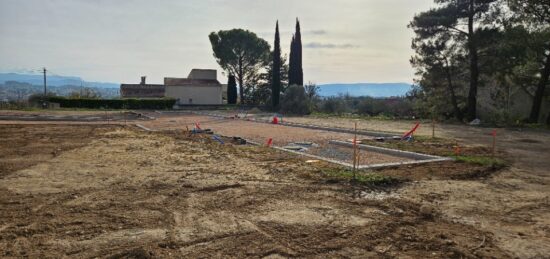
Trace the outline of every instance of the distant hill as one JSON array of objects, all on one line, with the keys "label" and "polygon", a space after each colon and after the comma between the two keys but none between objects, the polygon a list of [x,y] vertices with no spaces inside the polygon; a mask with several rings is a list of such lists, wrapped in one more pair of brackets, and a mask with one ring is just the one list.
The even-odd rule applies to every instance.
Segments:
[{"label": "distant hill", "polygon": [[[98,82],[90,82],[82,80],[80,77],[66,76],[61,76],[47,75],[47,86],[64,86],[68,85],[79,86],[82,84],[87,87],[104,88],[119,88],[120,84],[116,83]],[[0,84],[3,84],[9,81],[13,81],[23,83],[27,83],[33,85],[43,85],[43,76],[41,75],[22,74],[12,73],[0,73]]]},{"label": "distant hill", "polygon": [[[16,101],[27,100],[31,95],[36,94],[43,94],[43,85],[33,85],[29,83],[25,83],[13,81],[8,81],[0,84],[0,102],[5,101]],[[119,89],[117,88],[83,87],[79,85],[69,85],[55,86],[49,85],[47,90],[50,94],[52,93],[59,96],[67,96],[71,94],[71,93],[80,92],[88,88],[99,94],[103,98],[119,98]]]},{"label": "distant hill", "polygon": [[405,83],[356,83],[354,84],[329,84],[319,85],[319,95],[323,97],[337,96],[343,94],[348,94],[355,97],[359,96],[382,97],[403,96],[412,89],[412,85]]}]

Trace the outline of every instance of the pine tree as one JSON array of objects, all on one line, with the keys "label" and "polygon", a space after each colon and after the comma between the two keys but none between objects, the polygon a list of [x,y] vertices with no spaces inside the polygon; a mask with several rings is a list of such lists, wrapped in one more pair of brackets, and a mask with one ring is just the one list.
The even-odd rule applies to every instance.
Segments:
[{"label": "pine tree", "polygon": [[229,75],[228,79],[227,92],[228,104],[236,104],[237,102],[237,87],[236,80],[234,75]]},{"label": "pine tree", "polygon": [[281,73],[280,69],[281,65],[281,56],[280,41],[278,21],[277,20],[276,27],[275,38],[274,45],[272,71],[272,104],[274,108],[278,108],[280,96],[281,86]]}]

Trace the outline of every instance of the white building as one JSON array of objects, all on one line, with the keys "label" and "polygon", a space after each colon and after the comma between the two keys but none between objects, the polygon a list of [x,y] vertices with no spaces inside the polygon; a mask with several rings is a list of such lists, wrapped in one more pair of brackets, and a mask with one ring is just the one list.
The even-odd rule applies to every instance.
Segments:
[{"label": "white building", "polygon": [[210,69],[193,69],[187,78],[164,78],[165,92],[165,97],[173,98],[176,99],[176,104],[183,105],[218,105],[222,104],[222,97],[223,93],[222,84],[217,79],[217,71]]}]

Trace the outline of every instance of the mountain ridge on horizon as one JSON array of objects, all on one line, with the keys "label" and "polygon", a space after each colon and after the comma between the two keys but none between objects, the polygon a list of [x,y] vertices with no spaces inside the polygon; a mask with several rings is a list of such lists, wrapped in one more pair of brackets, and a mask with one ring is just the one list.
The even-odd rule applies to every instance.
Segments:
[{"label": "mountain ridge on horizon", "polygon": [[390,97],[405,96],[412,88],[412,84],[404,83],[333,83],[329,84],[322,84],[318,85],[319,89],[319,95],[322,97],[327,97],[343,95],[348,94],[355,97],[364,96],[368,96],[377,98]]},{"label": "mountain ridge on horizon", "polygon": [[[119,88],[121,84],[109,82],[100,82],[88,81],[84,80],[80,77],[74,76],[47,75],[47,85],[56,86],[73,85],[78,86],[82,84],[87,87],[104,88]],[[5,73],[0,73],[0,85],[8,81],[14,81],[22,83],[28,83],[34,85],[43,85],[43,75],[30,74],[12,73],[9,72]]]}]

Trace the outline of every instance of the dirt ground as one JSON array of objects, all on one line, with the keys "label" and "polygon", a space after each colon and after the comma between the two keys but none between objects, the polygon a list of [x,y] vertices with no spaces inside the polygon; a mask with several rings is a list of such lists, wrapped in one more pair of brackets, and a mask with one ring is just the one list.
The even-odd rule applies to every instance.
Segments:
[{"label": "dirt ground", "polygon": [[[148,116],[156,116],[156,120],[149,120],[138,123],[152,130],[182,130],[193,129],[197,122],[202,129],[209,129],[213,130],[215,134],[219,134],[225,136],[236,136],[241,137],[259,144],[265,144],[268,139],[272,139],[273,146],[283,147],[296,142],[311,142],[321,147],[315,148],[309,148],[305,153],[315,155],[319,155],[326,158],[348,163],[352,163],[352,158],[353,149],[346,147],[339,147],[328,143],[332,140],[350,141],[354,138],[353,134],[344,133],[304,128],[292,127],[250,121],[218,118],[209,116],[186,113],[172,114],[160,114],[149,113]],[[367,165],[413,161],[410,159],[384,154],[376,152],[361,152],[360,165]]]},{"label": "dirt ground", "polygon": [[[480,258],[545,258],[550,254],[549,153],[550,135],[543,131],[499,131],[499,148],[509,154],[514,164],[509,168],[495,173],[479,175],[475,168],[451,162],[382,170],[381,173],[410,180],[400,185],[389,188],[371,188],[331,182],[322,177],[322,172],[335,166],[323,162],[308,164],[301,158],[262,147],[221,145],[207,137],[188,138],[183,134],[172,131],[148,133],[134,127],[96,124],[67,125],[71,123],[0,124],[0,257],[87,257],[133,258],[182,257],[253,257],[257,258],[302,257],[317,257]],[[458,138],[461,142],[479,145],[487,143],[486,129],[449,125],[442,125],[439,132]],[[399,130],[395,125],[388,124],[387,130]],[[334,120],[318,123],[339,123]]]},{"label": "dirt ground", "polygon": [[[511,254],[521,258],[550,258],[550,159],[550,131],[540,129],[497,129],[497,149],[508,154],[506,158],[512,161],[511,167],[483,180],[471,180],[449,181],[445,179],[436,179],[421,181],[408,185],[396,192],[407,197],[419,203],[436,206],[445,218],[464,223],[494,234],[496,243]],[[456,139],[464,145],[491,145],[491,128],[473,127],[460,125],[436,124],[436,135]],[[413,126],[413,121],[359,120],[359,128],[366,130],[376,130],[388,132],[405,132]],[[327,126],[352,127],[349,119],[333,118],[286,118],[287,121]],[[431,126],[429,122],[419,128],[419,135],[431,136]]]},{"label": "dirt ground", "polygon": [[[207,139],[190,139],[166,133],[145,133],[132,128],[83,125],[76,131],[73,126],[45,125],[1,125],[0,131],[21,140],[17,145],[0,143],[3,154],[15,152],[23,146],[35,145],[35,140],[46,137],[65,151],[44,161],[39,147],[27,152],[27,166],[3,174],[0,180],[0,257],[109,257],[113,258],[186,257],[380,257],[508,257],[507,252],[494,245],[493,235],[470,226],[442,218],[433,207],[423,206],[398,197],[391,192],[373,192],[343,184],[328,184],[318,175],[324,164],[310,165],[291,155],[260,147],[220,145]],[[74,148],[68,141],[59,141],[70,137],[83,146]]]}]

